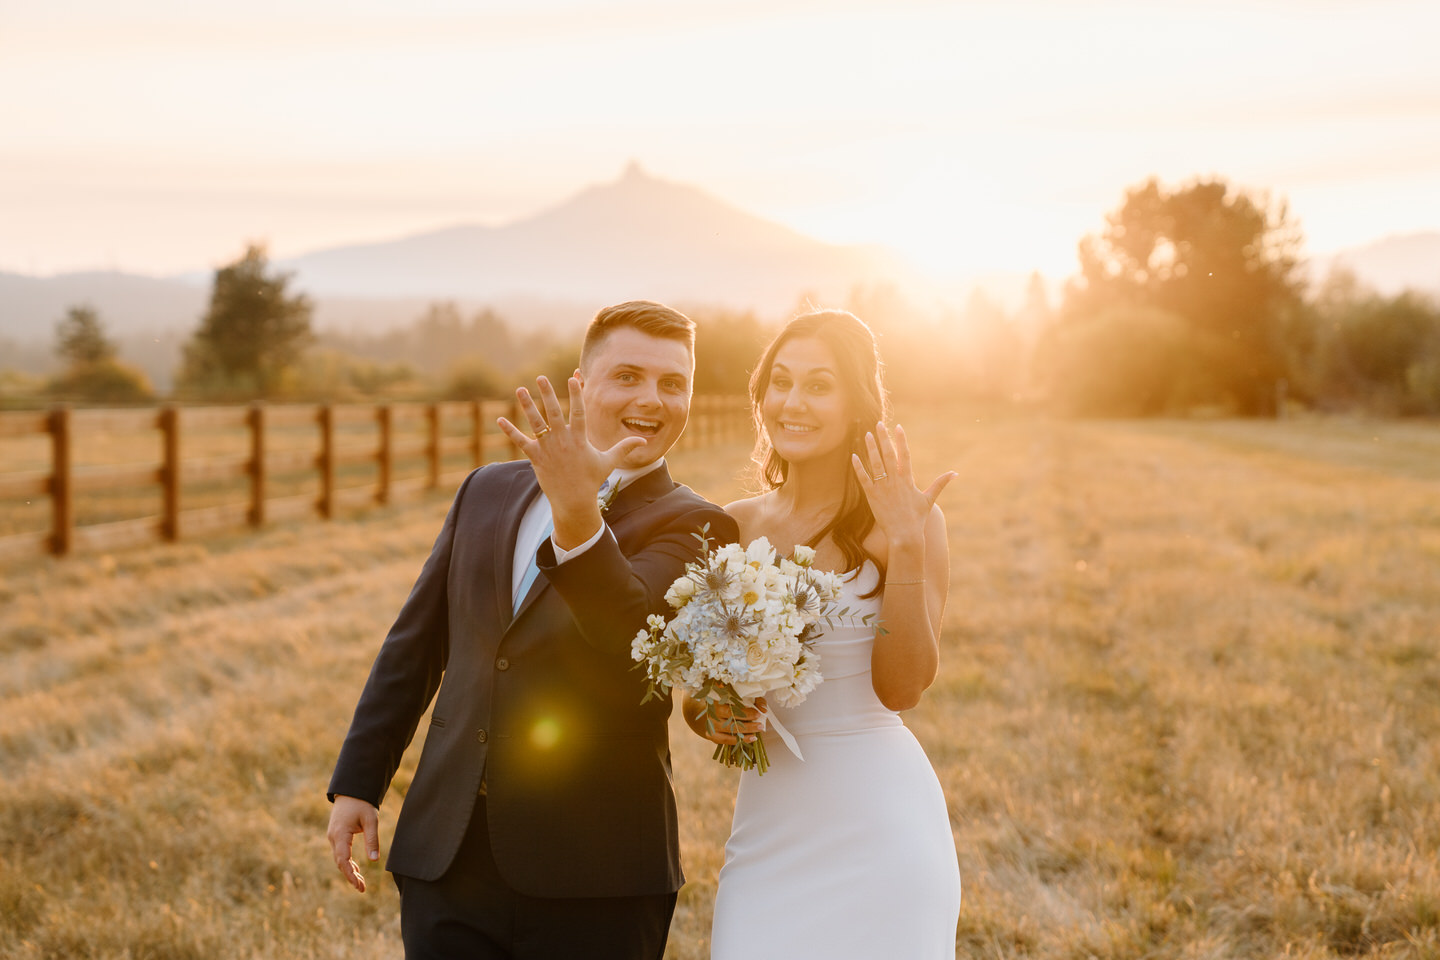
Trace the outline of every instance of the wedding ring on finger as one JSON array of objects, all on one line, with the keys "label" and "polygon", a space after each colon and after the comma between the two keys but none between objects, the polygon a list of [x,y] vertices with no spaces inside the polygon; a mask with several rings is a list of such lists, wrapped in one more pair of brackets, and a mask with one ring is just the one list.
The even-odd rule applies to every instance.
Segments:
[{"label": "wedding ring on finger", "polygon": [[872,479],[872,482],[878,482],[888,478],[888,473],[881,472],[883,473],[876,474]]},{"label": "wedding ring on finger", "polygon": [[547,434],[552,431],[548,425],[542,427],[535,432],[535,438],[537,441],[543,438]]}]

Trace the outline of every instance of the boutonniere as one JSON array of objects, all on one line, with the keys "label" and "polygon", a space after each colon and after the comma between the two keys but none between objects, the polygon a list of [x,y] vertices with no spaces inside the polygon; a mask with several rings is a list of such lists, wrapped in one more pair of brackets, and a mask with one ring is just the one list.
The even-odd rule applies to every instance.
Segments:
[{"label": "boutonniere", "polygon": [[607,512],[618,491],[618,484],[607,481],[597,494],[597,505],[602,515]]}]

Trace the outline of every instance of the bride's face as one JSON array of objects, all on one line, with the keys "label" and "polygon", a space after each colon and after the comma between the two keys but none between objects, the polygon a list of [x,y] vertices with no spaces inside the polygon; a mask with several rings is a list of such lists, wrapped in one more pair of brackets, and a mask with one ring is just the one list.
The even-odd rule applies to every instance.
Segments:
[{"label": "bride's face", "polygon": [[794,463],[848,452],[849,422],[848,404],[838,374],[838,366],[833,351],[819,339],[797,338],[785,342],[777,352],[771,366],[769,382],[762,400],[762,414],[765,427],[775,451],[787,461]]}]

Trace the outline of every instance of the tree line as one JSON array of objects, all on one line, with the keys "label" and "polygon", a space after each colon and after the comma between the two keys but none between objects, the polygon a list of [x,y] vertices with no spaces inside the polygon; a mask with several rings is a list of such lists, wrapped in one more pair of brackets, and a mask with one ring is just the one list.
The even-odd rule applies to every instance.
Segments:
[{"label": "tree line", "polygon": [[1412,290],[1386,297],[1360,283],[1353,274],[1337,271],[1313,286],[1305,282],[1300,261],[1301,237],[1285,206],[1211,178],[1168,191],[1153,180],[1128,191],[1121,206],[1107,217],[1105,228],[1080,243],[1080,273],[1067,284],[1058,314],[1038,343],[1034,374],[1057,407],[1074,412],[1128,417],[1210,409],[1245,415],[1267,415],[1294,403],[1324,410],[1357,410],[1394,415],[1440,413],[1440,307],[1433,297]]},{"label": "tree line", "polygon": [[[979,292],[961,307],[919,307],[894,288],[858,288],[841,304],[869,322],[880,336],[892,393],[911,400],[1037,407],[1080,416],[1271,415],[1295,408],[1397,415],[1440,414],[1440,303],[1417,291],[1384,296],[1341,270],[1313,283],[1303,273],[1300,232],[1284,205],[1212,177],[1168,189],[1153,179],[1130,189],[1099,231],[1080,241],[1079,272],[1065,283],[1055,304],[1043,279],[1033,274],[1020,304],[1008,307]],[[373,335],[312,330],[312,301],[292,288],[292,276],[270,269],[263,247],[251,245],[237,261],[216,270],[208,308],[186,344],[173,395],[188,400],[301,399],[465,399],[506,396],[516,384],[543,373],[560,382],[572,371],[578,338],[519,330],[491,308],[465,315],[454,303],[436,302],[409,326]],[[77,305],[56,326],[56,349],[66,368],[45,386],[51,396],[96,402],[135,402],[154,397],[143,375],[119,361],[94,309]],[[698,321],[696,391],[740,393],[759,349],[785,318],[681,304]],[[823,305],[801,296],[794,311]]]}]

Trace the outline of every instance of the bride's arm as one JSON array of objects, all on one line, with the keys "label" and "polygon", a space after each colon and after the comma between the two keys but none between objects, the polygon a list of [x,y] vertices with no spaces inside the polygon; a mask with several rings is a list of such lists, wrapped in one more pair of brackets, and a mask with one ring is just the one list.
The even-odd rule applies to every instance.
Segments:
[{"label": "bride's arm", "polygon": [[914,707],[936,676],[938,665],[938,637],[949,580],[948,551],[944,516],[934,501],[955,474],[947,471],[923,491],[914,483],[907,440],[903,428],[897,426],[892,434],[881,422],[866,438],[868,463],[854,456],[852,466],[886,543],[886,572],[881,612],[882,632],[877,635],[872,655],[872,683],[877,696],[887,708],[898,711]]},{"label": "bride's arm", "polygon": [[882,634],[876,637],[872,659],[872,683],[878,697],[887,708],[898,711],[914,707],[935,678],[938,667],[938,642],[949,581],[948,547],[943,514],[938,506],[932,506],[919,538],[890,542],[881,613]]}]

